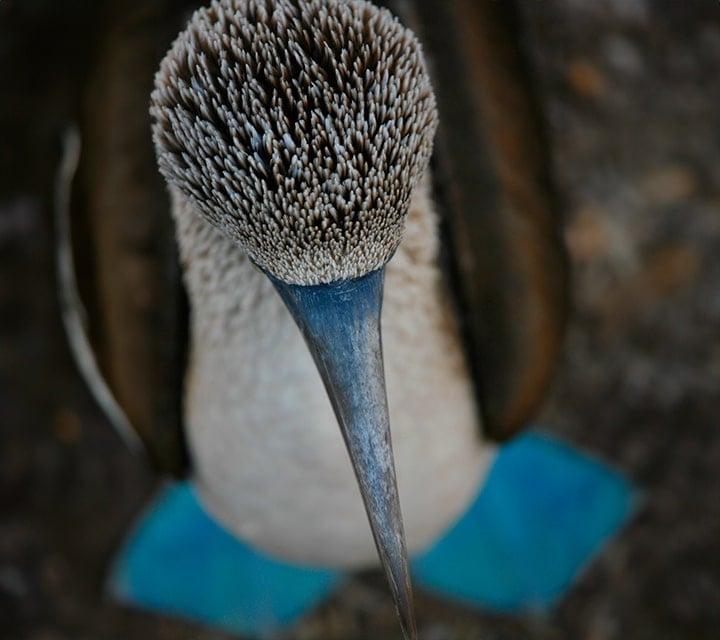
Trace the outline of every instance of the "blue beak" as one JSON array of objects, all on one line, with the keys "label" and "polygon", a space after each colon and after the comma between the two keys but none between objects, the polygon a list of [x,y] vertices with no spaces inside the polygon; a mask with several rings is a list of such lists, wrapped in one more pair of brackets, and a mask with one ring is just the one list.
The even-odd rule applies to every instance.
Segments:
[{"label": "blue beak", "polygon": [[380,559],[392,592],[405,639],[416,638],[413,601],[408,569],[406,546],[397,488],[390,433],[380,330],[380,316],[382,303],[384,272],[383,268],[356,279],[312,286],[289,285],[269,276],[300,329],[323,380],[346,444],[360,489]]}]

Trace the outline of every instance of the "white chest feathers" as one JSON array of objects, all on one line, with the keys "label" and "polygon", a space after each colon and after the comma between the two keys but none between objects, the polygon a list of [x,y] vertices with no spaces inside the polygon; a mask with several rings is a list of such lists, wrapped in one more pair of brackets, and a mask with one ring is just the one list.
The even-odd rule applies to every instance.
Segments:
[{"label": "white chest feathers", "polygon": [[[313,565],[354,567],[376,563],[376,551],[350,462],[324,387],[299,332],[268,279],[251,265],[241,250],[196,216],[180,195],[174,193],[174,208],[192,308],[191,360],[186,385],[185,416],[197,487],[210,511],[234,534],[275,557]],[[436,219],[425,187],[417,188],[406,224],[405,239],[387,267],[382,327],[389,409],[400,496],[409,552],[417,552],[432,541],[465,510],[489,465],[495,451],[480,441],[475,404],[455,325],[444,295],[437,260]]]}]

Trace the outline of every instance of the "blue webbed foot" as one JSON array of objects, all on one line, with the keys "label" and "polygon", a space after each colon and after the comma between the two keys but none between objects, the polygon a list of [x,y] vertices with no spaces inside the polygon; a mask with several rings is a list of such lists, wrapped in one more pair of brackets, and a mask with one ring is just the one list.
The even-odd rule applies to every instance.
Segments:
[{"label": "blue webbed foot", "polygon": [[192,487],[184,482],[172,484],[163,489],[148,511],[143,515],[118,555],[110,577],[110,590],[117,599],[130,605],[175,615],[247,636],[264,637],[291,623],[325,598],[338,583],[342,574],[334,571],[304,568],[281,563],[258,553],[226,532],[204,512]]},{"label": "blue webbed foot", "polygon": [[416,584],[436,593],[484,608],[499,610],[541,609],[550,606],[566,592],[573,580],[631,513],[634,501],[633,491],[627,480],[606,465],[579,451],[548,436],[529,431],[501,447],[488,477],[468,511],[446,535],[413,561],[412,566]]}]

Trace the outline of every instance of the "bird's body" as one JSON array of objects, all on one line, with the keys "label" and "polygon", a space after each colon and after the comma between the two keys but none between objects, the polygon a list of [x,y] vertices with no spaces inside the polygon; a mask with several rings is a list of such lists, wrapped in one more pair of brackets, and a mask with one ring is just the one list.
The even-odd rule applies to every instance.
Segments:
[{"label": "bird's body", "polygon": [[[113,592],[125,601],[177,613],[253,635],[264,635],[291,621],[331,590],[336,575],[283,567],[261,555],[314,567],[353,568],[382,563],[406,638],[416,638],[407,552],[422,583],[463,601],[512,608],[550,602],[567,587],[577,568],[628,512],[628,487],[599,465],[539,437],[501,449],[483,440],[481,408],[492,432],[510,435],[527,421],[547,384],[562,336],[565,276],[557,222],[550,211],[538,134],[519,80],[513,50],[479,56],[494,105],[482,116],[502,126],[488,138],[498,162],[495,211],[472,211],[474,250],[455,255],[461,291],[471,290],[471,336],[464,342],[441,260],[438,223],[427,169],[438,119],[433,91],[418,39],[387,12],[363,0],[218,0],[195,13],[162,62],[151,100],[153,138],[160,171],[168,183],[190,309],[189,340],[180,421],[166,419],[178,370],[158,374],[183,348],[173,342],[183,321],[168,320],[171,296],[159,296],[152,314],[142,284],[115,278],[117,256],[128,254],[154,277],[147,290],[169,273],[158,254],[153,262],[144,251],[157,219],[127,218],[123,203],[157,205],[157,189],[136,179],[148,165],[99,114],[85,162],[100,178],[63,187],[65,209],[87,207],[93,246],[84,248],[98,267],[97,290],[87,298],[101,307],[90,324],[105,354],[106,385],[89,355],[69,259],[61,264],[66,323],[82,368],[111,416],[120,416],[123,435],[133,426],[164,470],[183,470],[180,442],[188,445],[190,482],[165,490],[129,539],[112,573]],[[471,174],[450,193],[452,203],[466,206],[486,185]],[[482,146],[457,123],[463,129],[450,147],[451,168],[465,167],[464,143]],[[601,514],[584,530],[563,507],[581,502]],[[490,356],[479,384],[469,370],[468,343]],[[524,122],[533,152],[524,156],[514,142],[516,125]],[[99,75],[101,79],[134,79],[135,47],[128,47],[129,73]],[[574,539],[571,545],[558,544],[558,531],[545,535],[557,519]],[[130,241],[114,243],[119,220],[131,227]],[[108,137],[122,152],[113,160],[100,143]],[[113,162],[124,167],[123,182],[108,180]],[[138,120],[133,140],[146,141],[145,120]],[[83,188],[102,197],[69,198],[71,190]],[[488,306],[481,323],[473,320],[479,302]],[[111,99],[107,112],[126,125]],[[451,63],[442,73],[450,78],[460,67]],[[145,94],[130,111],[146,110]],[[205,512],[239,540],[233,542]],[[520,180],[507,170],[520,165]],[[106,203],[117,205],[110,221]],[[427,10],[442,4],[417,2]]]},{"label": "bird's body", "polygon": [[[353,472],[326,392],[297,327],[265,275],[258,271],[237,246],[200,218],[181,194],[174,193],[173,202],[191,307],[191,352],[186,388],[186,421],[195,477],[199,490],[212,512],[232,533],[278,558],[321,566],[366,566],[377,562],[377,555]],[[438,256],[437,220],[425,183],[417,187],[406,222],[404,240],[387,268],[382,331],[395,460],[409,551],[418,552],[438,536],[469,504],[492,458],[494,447],[481,442],[477,411],[454,316],[446,292]]]}]

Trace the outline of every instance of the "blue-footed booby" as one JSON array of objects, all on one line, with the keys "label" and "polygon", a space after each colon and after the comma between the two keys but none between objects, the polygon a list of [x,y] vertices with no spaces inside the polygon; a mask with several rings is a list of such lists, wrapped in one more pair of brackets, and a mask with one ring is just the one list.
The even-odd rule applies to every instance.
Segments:
[{"label": "blue-footed booby", "polygon": [[[592,550],[619,524],[628,509],[627,485],[601,465],[537,435],[500,449],[483,438],[481,413],[458,319],[441,258],[439,219],[428,166],[438,119],[435,95],[417,37],[386,10],[363,0],[217,0],[194,13],[159,66],[151,99],[152,133],[160,172],[167,182],[190,312],[187,361],[179,416],[167,415],[168,431],[182,425],[182,438],[168,437],[127,388],[134,386],[109,364],[106,384],[83,341],[79,314],[66,309],[66,324],[87,375],[128,438],[135,427],[160,467],[177,469],[181,439],[187,451],[189,481],[164,490],[129,539],[113,571],[112,588],[119,598],[261,636],[292,620],[333,586],[341,570],[383,565],[406,639],[416,637],[408,555],[421,583],[466,601],[488,604],[486,586],[501,577],[513,584],[514,555],[525,543],[498,544],[509,522],[531,527],[558,513],[531,505],[527,521],[487,505],[504,496],[492,474],[513,473],[506,510],[518,508],[539,477],[546,477],[545,506],[563,499],[563,481],[578,481],[595,520],[563,561],[552,567],[552,553],[534,568],[554,578],[548,589],[539,576],[533,592],[499,596],[498,606],[535,605],[553,599]],[[538,530],[542,553],[565,545],[561,535],[547,542]],[[501,527],[482,521],[494,513]],[[172,324],[172,341],[182,332]]]}]

